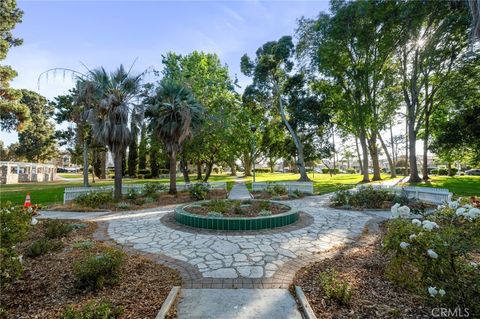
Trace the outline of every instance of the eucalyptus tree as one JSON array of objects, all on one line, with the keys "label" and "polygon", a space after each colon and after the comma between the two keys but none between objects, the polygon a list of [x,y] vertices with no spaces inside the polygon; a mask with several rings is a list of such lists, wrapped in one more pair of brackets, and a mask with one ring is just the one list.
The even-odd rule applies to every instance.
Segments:
[{"label": "eucalyptus tree", "polygon": [[405,27],[403,31],[405,41],[398,46],[397,57],[399,64],[399,76],[401,80],[401,86],[407,111],[409,146],[410,182],[420,182],[417,166],[416,142],[420,132],[423,128],[424,151],[423,179],[428,180],[427,161],[427,155],[430,132],[430,119],[436,108],[437,93],[447,82],[448,76],[455,68],[460,55],[467,54],[469,18],[468,10],[464,5],[452,13],[449,2],[423,2],[413,1],[400,4]]},{"label": "eucalyptus tree", "polygon": [[169,193],[174,194],[177,192],[176,187],[176,172],[177,156],[181,151],[186,141],[194,136],[202,123],[204,111],[203,107],[195,98],[190,90],[180,83],[169,80],[163,80],[156,89],[153,95],[145,99],[145,102],[148,107],[145,114],[150,120],[150,128],[157,138],[163,142],[169,157],[169,164],[170,184]]},{"label": "eucalyptus tree", "polygon": [[114,158],[115,178],[114,196],[118,201],[122,196],[122,159],[125,155],[126,149],[131,139],[131,133],[128,127],[128,120],[131,115],[132,109],[132,99],[136,97],[140,90],[140,82],[143,74],[137,75],[132,75],[121,65],[118,69],[111,73],[109,73],[103,68],[91,70],[84,76],[79,78],[80,95],[84,97],[84,104],[88,106],[88,119],[92,126],[92,134],[95,141],[108,147]]},{"label": "eucalyptus tree", "polygon": [[291,75],[294,65],[293,59],[294,53],[294,45],[290,36],[283,36],[277,41],[271,41],[266,43],[256,51],[256,56],[253,61],[245,54],[241,59],[241,70],[244,74],[253,78],[253,82],[250,86],[263,93],[268,97],[268,107],[275,107],[283,122],[294,142],[297,158],[297,165],[299,169],[301,182],[309,180],[306,172],[304,155],[302,142],[298,134],[294,129],[288,119],[289,115],[287,109],[285,91],[285,87]]},{"label": "eucalyptus tree", "polygon": [[401,42],[402,29],[400,11],[394,2],[357,1],[355,2],[331,1],[330,14],[322,13],[315,19],[301,18],[297,32],[299,42],[297,48],[298,56],[305,62],[304,67],[319,84],[317,90],[321,94],[328,94],[336,108],[335,123],[343,130],[349,132],[359,139],[363,154],[363,182],[368,182],[368,151],[372,158],[375,179],[380,179],[377,139],[380,131],[395,110],[395,105],[386,102],[391,94],[389,90],[394,81],[392,59],[396,48]]}]

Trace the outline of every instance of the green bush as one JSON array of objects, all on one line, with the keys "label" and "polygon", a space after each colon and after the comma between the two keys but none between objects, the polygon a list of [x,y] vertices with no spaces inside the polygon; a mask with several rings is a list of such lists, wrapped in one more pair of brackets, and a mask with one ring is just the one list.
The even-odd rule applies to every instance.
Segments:
[{"label": "green bush", "polygon": [[56,240],[51,240],[43,238],[33,242],[27,249],[26,254],[28,257],[32,257],[32,258],[40,256],[46,254],[47,252],[60,250],[63,246],[63,242]]},{"label": "green bush", "polygon": [[138,174],[144,175],[148,175],[152,173],[151,172],[149,169],[139,169],[138,172]]},{"label": "green bush", "polygon": [[119,209],[128,209],[130,208],[130,204],[126,202],[120,202],[116,204],[116,207]]},{"label": "green bush", "polygon": [[45,237],[50,239],[59,238],[63,237],[73,230],[73,229],[72,225],[67,223],[60,220],[53,219],[49,219],[44,221],[42,225],[44,229]]},{"label": "green bush", "polygon": [[230,205],[230,203],[225,200],[217,199],[213,200],[209,201],[211,202],[206,203],[206,205],[210,206],[212,210],[213,211],[217,212],[224,213],[229,209]]},{"label": "green bush", "polygon": [[143,191],[144,196],[148,197],[149,196],[153,196],[157,195],[157,193],[161,191],[165,191],[167,188],[167,187],[164,183],[160,183],[157,182],[153,183],[148,183],[144,184]]},{"label": "green bush", "polygon": [[126,198],[127,196],[127,199],[133,200],[137,198],[139,194],[137,190],[133,189],[129,189]]},{"label": "green bush", "polygon": [[278,196],[287,194],[287,188],[284,186],[269,182],[264,190],[272,196]]},{"label": "green bush", "polygon": [[108,302],[103,301],[99,303],[92,301],[87,304],[82,308],[77,310],[71,306],[67,307],[67,308],[62,315],[61,319],[114,319],[119,318],[124,311],[122,307],[117,307]]},{"label": "green bush", "polygon": [[110,285],[114,284],[118,281],[120,270],[125,261],[125,257],[124,253],[118,250],[113,249],[109,251],[101,254],[90,256],[82,260],[75,262],[73,267],[75,279],[75,284],[77,288],[91,290],[97,290],[102,288],[106,285]]},{"label": "green bush", "polygon": [[94,245],[92,241],[88,240],[84,240],[84,241],[74,243],[72,246],[75,249],[79,249],[86,250],[91,249]]},{"label": "green bush", "polygon": [[196,183],[189,188],[190,197],[193,199],[198,200],[205,200],[208,195],[210,191],[210,187],[209,184],[203,183]]},{"label": "green bush", "polygon": [[386,275],[390,280],[415,293],[428,297],[433,304],[455,308],[459,306],[469,308],[474,317],[480,315],[480,304],[477,299],[480,294],[480,272],[477,265],[474,261],[474,257],[480,248],[480,210],[468,204],[462,206],[455,201],[446,207],[442,207],[424,220],[395,219],[388,222],[386,234],[383,241],[383,247],[389,259],[386,270]]},{"label": "green bush", "polygon": [[255,168],[255,172],[258,173],[269,173],[271,172],[270,168]]},{"label": "green bush", "polygon": [[333,168],[328,169],[330,168],[322,168],[322,172],[323,174],[327,174],[331,173],[332,174],[337,174],[339,173],[339,169],[337,168],[333,169]]},{"label": "green bush", "polygon": [[396,197],[395,193],[391,193],[386,190],[379,189],[375,189],[370,186],[365,187],[360,187],[357,191],[353,191],[343,190],[337,191],[331,199],[331,205],[338,207],[370,208],[382,208],[386,201],[393,201]]},{"label": "green bush", "polygon": [[352,168],[350,168],[345,171],[349,174],[355,174],[356,172],[356,170]]},{"label": "green bush", "polygon": [[74,199],[74,203],[84,207],[96,208],[100,208],[113,201],[111,192],[94,192],[86,194],[85,194],[78,197]]},{"label": "green bush", "polygon": [[33,211],[26,210],[22,207],[11,207],[9,202],[7,202],[4,207],[0,208],[0,288],[20,277],[23,271],[21,260],[14,250],[15,245],[25,239],[30,226]]},{"label": "green bush", "polygon": [[345,305],[349,304],[352,296],[352,290],[348,282],[339,278],[338,273],[333,269],[328,269],[325,271],[320,273],[318,277],[318,281],[321,286],[326,298],[336,301],[340,304]]},{"label": "green bush", "polygon": [[[446,168],[440,168],[438,169],[433,169],[432,168],[431,173],[435,175],[447,176],[448,174],[448,169]],[[456,168],[451,168],[450,176],[455,176],[458,171],[458,169]]]}]

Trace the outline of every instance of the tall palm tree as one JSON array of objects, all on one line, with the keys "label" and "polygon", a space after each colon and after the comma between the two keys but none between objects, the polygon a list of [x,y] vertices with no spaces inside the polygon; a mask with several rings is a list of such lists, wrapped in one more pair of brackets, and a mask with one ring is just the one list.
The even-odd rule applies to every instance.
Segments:
[{"label": "tall palm tree", "polygon": [[152,130],[157,137],[164,143],[169,159],[169,167],[170,181],[169,194],[176,194],[176,170],[177,154],[182,151],[182,147],[185,141],[190,138],[201,124],[203,117],[204,110],[202,105],[196,100],[190,90],[178,82],[167,81],[163,81],[152,96],[146,99],[146,104],[149,106],[145,115],[151,119],[150,124]]},{"label": "tall palm tree", "polygon": [[122,158],[131,139],[131,133],[128,127],[128,121],[131,111],[131,100],[139,94],[140,86],[140,81],[143,74],[133,76],[121,66],[114,72],[109,74],[103,67],[89,71],[85,77],[80,78],[78,87],[82,88],[83,98],[86,98],[85,104],[89,107],[88,112],[88,119],[92,126],[92,134],[94,139],[99,143],[108,147],[114,158],[115,177],[114,190],[115,199],[119,200],[122,196]]}]

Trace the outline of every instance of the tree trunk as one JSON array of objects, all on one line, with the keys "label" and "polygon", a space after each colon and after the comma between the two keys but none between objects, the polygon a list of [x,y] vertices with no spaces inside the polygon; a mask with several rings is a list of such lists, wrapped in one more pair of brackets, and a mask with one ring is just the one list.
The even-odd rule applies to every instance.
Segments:
[{"label": "tree trunk", "polygon": [[102,179],[106,179],[107,177],[107,153],[106,151],[102,151],[100,155],[101,159],[101,171],[100,178]]},{"label": "tree trunk", "polygon": [[335,135],[334,137],[335,131],[333,126],[332,132],[332,136],[333,152],[333,174],[335,174],[336,168],[336,156],[335,139]]},{"label": "tree trunk", "polygon": [[358,161],[360,168],[360,174],[363,174],[363,167],[362,160],[359,149],[358,143],[358,139],[359,138],[355,137],[356,149],[357,153]]},{"label": "tree trunk", "polygon": [[88,154],[88,143],[89,142],[85,141],[83,143],[83,183],[84,187],[88,187],[89,185],[89,180],[88,175],[89,171]]},{"label": "tree trunk", "polygon": [[244,174],[245,177],[250,176],[252,176],[252,162],[250,154],[246,153],[243,156]]},{"label": "tree trunk", "polygon": [[362,169],[363,177],[362,182],[366,183],[370,182],[368,169],[369,165],[368,160],[368,150],[366,138],[366,135],[363,129],[362,129],[359,137],[362,150],[363,153],[362,156],[363,165]]},{"label": "tree trunk", "polygon": [[169,155],[169,175],[170,179],[169,194],[175,194],[177,193],[176,184],[176,153],[175,151],[171,151]]},{"label": "tree trunk", "polygon": [[451,164],[451,162],[449,162],[451,161],[447,162],[447,175],[449,176],[453,175],[450,173],[452,172],[451,167],[452,169]]},{"label": "tree trunk", "polygon": [[396,163],[398,159],[396,155],[394,140],[393,133],[392,125],[390,122],[390,135],[392,151],[392,159],[396,167]]},{"label": "tree trunk", "polygon": [[190,183],[190,181],[188,169],[188,163],[184,158],[182,155],[180,162],[180,168],[182,172],[184,178],[184,182],[186,183]]},{"label": "tree trunk", "polygon": [[213,164],[215,163],[211,162],[207,162],[206,165],[206,170],[205,175],[204,182],[208,182],[208,180],[211,174],[213,168]]},{"label": "tree trunk", "polygon": [[393,179],[394,178],[396,177],[396,169],[394,160],[393,160],[388,151],[388,149],[381,136],[381,134],[378,136],[381,143],[383,149],[386,155],[387,159],[388,160],[391,172],[390,175]]},{"label": "tree trunk", "polygon": [[412,183],[420,182],[421,180],[418,174],[417,162],[416,155],[416,143],[415,120],[413,108],[409,108],[408,112],[409,118],[408,128],[409,138],[409,159],[410,173],[409,182]]},{"label": "tree trunk", "polygon": [[202,180],[202,163],[201,161],[197,161],[196,163],[197,169],[197,178],[195,179],[199,180]]},{"label": "tree trunk", "polygon": [[114,166],[115,170],[114,189],[114,196],[115,200],[121,200],[122,198],[122,170],[123,172],[122,163],[123,156],[122,152],[118,152],[118,153],[114,155]]},{"label": "tree trunk", "polygon": [[406,119],[406,126],[405,145],[405,167],[404,176],[408,176],[409,174],[409,151],[408,126],[408,116]]},{"label": "tree trunk", "polygon": [[291,126],[286,117],[282,99],[279,95],[279,105],[280,113],[282,120],[287,128],[293,140],[296,147],[297,153],[297,165],[300,173],[300,177],[299,181],[311,181],[308,177],[306,172],[304,156],[303,151],[303,146],[299,138]]},{"label": "tree trunk", "polygon": [[236,176],[237,174],[236,168],[236,164],[235,161],[231,161],[230,166],[231,171],[230,176]]},{"label": "tree trunk", "polygon": [[373,170],[373,179],[371,180],[376,181],[381,180],[380,168],[378,154],[378,148],[376,142],[376,140],[377,132],[372,132],[371,137],[372,138],[368,139],[368,144],[372,160]]},{"label": "tree trunk", "polygon": [[425,114],[424,134],[423,157],[422,170],[422,177],[423,181],[427,181],[429,180],[428,171],[428,152],[429,132],[429,114]]}]

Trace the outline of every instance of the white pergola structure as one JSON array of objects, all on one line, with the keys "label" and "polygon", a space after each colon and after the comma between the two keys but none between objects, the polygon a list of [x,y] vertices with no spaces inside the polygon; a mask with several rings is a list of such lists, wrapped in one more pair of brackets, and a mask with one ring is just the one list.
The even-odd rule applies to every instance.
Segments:
[{"label": "white pergola structure", "polygon": [[57,170],[55,165],[49,164],[34,163],[14,162],[10,162],[0,161],[0,184],[12,184],[28,182],[43,182],[54,181],[56,178],[56,174]]}]

